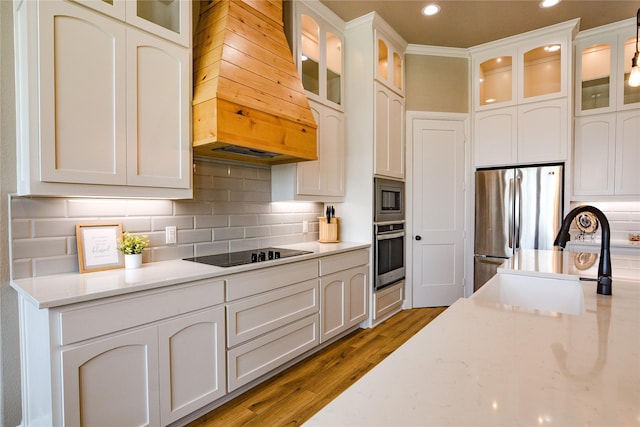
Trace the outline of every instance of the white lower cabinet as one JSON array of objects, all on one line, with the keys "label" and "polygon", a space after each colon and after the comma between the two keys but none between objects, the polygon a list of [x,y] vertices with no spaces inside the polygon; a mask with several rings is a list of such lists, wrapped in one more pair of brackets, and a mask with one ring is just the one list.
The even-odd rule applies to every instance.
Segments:
[{"label": "white lower cabinet", "polygon": [[[369,295],[368,265],[369,249],[359,249],[336,254],[214,278],[179,284],[162,288],[48,308],[38,308],[31,297],[19,294],[23,414],[22,426],[165,426],[176,422],[242,386],[256,384],[277,369],[319,346],[321,340],[339,335],[367,318]],[[320,295],[320,282],[324,293]]]},{"label": "white lower cabinet", "polygon": [[24,297],[20,297],[23,406],[23,425],[88,426],[152,426],[167,425],[226,394],[225,365],[224,284],[223,280],[203,280],[174,287],[40,310]]},{"label": "white lower cabinet", "polygon": [[323,342],[356,325],[367,318],[368,310],[368,267],[367,265],[321,277],[320,281],[321,299],[320,340]]},{"label": "white lower cabinet", "polygon": [[320,260],[320,341],[323,342],[336,336],[368,318],[368,303],[370,291],[368,257],[368,249],[344,254],[329,256]]},{"label": "white lower cabinet", "polygon": [[[318,261],[308,261],[232,276],[227,281],[228,286],[227,293],[228,297],[243,294],[233,288],[247,289],[257,282],[255,294],[231,301],[227,303],[228,377],[228,388],[230,392],[266,374],[318,345],[318,313],[319,309],[318,286]],[[300,279],[308,279],[298,283],[294,283]],[[257,279],[256,273],[260,274],[261,279]]]}]

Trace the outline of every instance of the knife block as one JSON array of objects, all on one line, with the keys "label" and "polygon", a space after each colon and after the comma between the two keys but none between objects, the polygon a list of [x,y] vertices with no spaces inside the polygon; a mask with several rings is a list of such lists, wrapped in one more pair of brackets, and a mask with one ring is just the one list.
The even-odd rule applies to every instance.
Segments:
[{"label": "knife block", "polygon": [[328,223],[326,217],[318,217],[319,221],[319,242],[324,243],[332,243],[339,242],[339,232],[338,234],[339,218],[335,217],[330,218]]}]

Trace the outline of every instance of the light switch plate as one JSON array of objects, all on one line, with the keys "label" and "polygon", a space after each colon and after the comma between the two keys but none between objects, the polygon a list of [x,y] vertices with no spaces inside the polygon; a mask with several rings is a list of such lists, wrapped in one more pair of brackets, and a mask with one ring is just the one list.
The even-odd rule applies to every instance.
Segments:
[{"label": "light switch plate", "polygon": [[167,226],[165,229],[165,243],[168,245],[176,244],[177,240],[177,227],[175,226]]}]

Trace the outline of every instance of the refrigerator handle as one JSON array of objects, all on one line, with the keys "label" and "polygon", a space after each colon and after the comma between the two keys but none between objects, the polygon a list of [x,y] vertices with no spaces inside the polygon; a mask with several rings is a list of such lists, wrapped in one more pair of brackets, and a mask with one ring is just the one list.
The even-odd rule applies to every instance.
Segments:
[{"label": "refrigerator handle", "polygon": [[521,185],[522,180],[519,175],[516,179],[515,193],[514,226],[515,249],[520,249],[520,227],[522,208]]},{"label": "refrigerator handle", "polygon": [[513,249],[514,212],[513,213],[514,199],[513,201],[514,193],[514,182],[513,178],[509,178],[509,186],[508,193],[509,197],[508,206],[509,208],[507,213],[508,217],[508,248]]}]

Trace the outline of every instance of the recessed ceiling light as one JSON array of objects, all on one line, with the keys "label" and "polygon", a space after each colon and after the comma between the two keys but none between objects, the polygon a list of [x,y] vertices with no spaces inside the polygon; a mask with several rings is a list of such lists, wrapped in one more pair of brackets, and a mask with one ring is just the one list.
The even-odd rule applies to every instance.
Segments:
[{"label": "recessed ceiling light", "polygon": [[422,14],[426,16],[431,16],[437,14],[440,10],[441,9],[439,5],[435,4],[429,4],[422,9]]},{"label": "recessed ceiling light", "polygon": [[541,0],[539,4],[540,7],[543,8],[548,8],[556,5],[562,0]]}]

